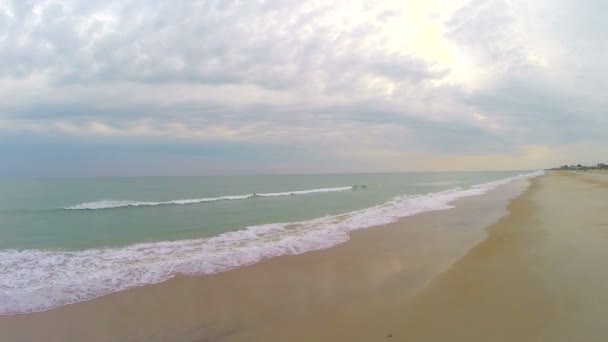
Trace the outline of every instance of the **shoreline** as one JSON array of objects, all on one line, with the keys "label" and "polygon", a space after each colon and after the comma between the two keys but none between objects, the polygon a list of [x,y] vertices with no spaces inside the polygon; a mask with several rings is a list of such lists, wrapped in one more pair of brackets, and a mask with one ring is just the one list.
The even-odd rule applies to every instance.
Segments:
[{"label": "shoreline", "polygon": [[[525,190],[527,181],[519,179],[498,187],[483,195],[460,198],[451,203],[456,208],[427,212],[404,218],[395,223],[351,232],[350,240],[332,248],[307,252],[299,255],[286,255],[265,260],[256,264],[221,273],[196,277],[179,276],[164,282],[110,294],[88,301],[64,306],[47,311],[22,315],[0,316],[0,330],[16,338],[22,334],[32,334],[26,327],[34,325],[56,333],[44,334],[44,340],[96,340],[149,339],[162,335],[167,339],[188,340],[204,337],[211,339],[220,336],[235,338],[263,330],[274,321],[292,325],[294,320],[308,321],[322,312],[328,313],[338,307],[345,311],[355,303],[369,302],[368,296],[375,294],[372,306],[379,308],[392,305],[393,297],[383,298],[377,294],[390,292],[393,296],[410,297],[486,237],[485,228],[507,214],[506,204]],[[65,326],[70,321],[70,331],[57,331],[58,327]]]},{"label": "shoreline", "polygon": [[[241,230],[225,232],[213,237],[172,241],[146,242],[115,248],[96,248],[79,251],[45,250],[8,250],[1,254],[5,263],[2,267],[10,272],[0,285],[6,289],[6,293],[0,293],[0,315],[26,314],[51,310],[63,306],[95,299],[112,293],[163,282],[180,275],[195,276],[209,275],[249,266],[267,259],[284,255],[297,255],[311,251],[332,248],[349,240],[353,231],[372,228],[396,222],[400,219],[422,213],[453,208],[451,203],[460,198],[482,195],[503,184],[537,174],[521,174],[464,188],[454,188],[412,196],[400,196],[381,204],[340,214],[323,216],[313,219],[296,222],[274,223],[249,226]],[[32,277],[20,277],[18,269],[31,271]],[[17,271],[14,278],[11,270]],[[45,260],[53,261],[49,265]]]}]

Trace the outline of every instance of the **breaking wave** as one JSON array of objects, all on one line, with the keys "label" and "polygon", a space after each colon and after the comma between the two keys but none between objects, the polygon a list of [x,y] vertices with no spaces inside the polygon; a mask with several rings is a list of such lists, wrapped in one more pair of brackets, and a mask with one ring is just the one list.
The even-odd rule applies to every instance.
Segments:
[{"label": "breaking wave", "polygon": [[323,188],[307,190],[303,190],[271,193],[253,193],[241,195],[236,195],[216,197],[192,199],[183,199],[157,202],[137,201],[113,200],[104,200],[100,201],[83,203],[64,208],[67,210],[88,210],[109,209],[125,207],[155,206],[164,205],[179,205],[194,204],[210,202],[250,199],[260,197],[277,197],[297,195],[303,195],[316,193],[333,192],[343,191],[356,189],[362,186],[349,186],[347,187]]}]

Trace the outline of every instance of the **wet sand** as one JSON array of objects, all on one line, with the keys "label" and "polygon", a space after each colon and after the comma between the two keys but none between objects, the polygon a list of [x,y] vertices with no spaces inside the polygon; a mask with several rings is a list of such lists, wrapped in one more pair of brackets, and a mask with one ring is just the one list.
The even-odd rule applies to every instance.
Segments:
[{"label": "wet sand", "polygon": [[608,296],[604,292],[608,284],[608,180],[559,171],[533,180],[529,190],[506,205],[527,187],[527,182],[519,181],[498,188],[486,195],[466,198],[454,202],[455,209],[422,214],[404,219],[395,224],[354,232],[348,242],[330,249],[293,256],[278,257],[247,267],[211,276],[179,277],[163,283],[134,289],[36,314],[0,317],[0,341],[319,341],[447,341],[604,341],[608,335],[608,329],[603,322],[608,313]]}]

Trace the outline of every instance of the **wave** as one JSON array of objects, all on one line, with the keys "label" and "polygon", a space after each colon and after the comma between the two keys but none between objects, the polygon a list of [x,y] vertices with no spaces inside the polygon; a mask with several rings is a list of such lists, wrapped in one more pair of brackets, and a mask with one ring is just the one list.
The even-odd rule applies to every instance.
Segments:
[{"label": "wave", "polygon": [[305,252],[333,247],[348,240],[351,231],[395,222],[401,218],[425,212],[450,209],[452,201],[464,197],[481,195],[501,185],[517,179],[528,179],[544,173],[536,172],[478,185],[463,189],[457,188],[445,191],[422,195],[397,197],[384,204],[344,214],[322,217],[306,221],[258,225],[208,238],[150,243],[142,243],[120,248],[104,248],[79,251],[51,250],[0,250],[0,314],[5,315],[43,311],[64,305],[92,299],[107,294],[135,287],[162,282],[179,274],[188,275],[201,275],[217,273],[252,264],[275,256],[300,254]]},{"label": "wave", "polygon": [[358,189],[362,186],[355,186],[311,189],[309,190],[301,190],[284,192],[268,193],[255,193],[207,198],[189,199],[184,199],[156,202],[135,201],[115,200],[105,200],[83,203],[64,208],[67,210],[88,210],[109,209],[125,207],[155,206],[164,205],[177,205],[196,204],[210,202],[237,200],[242,200],[260,197],[276,197],[311,194],[315,193],[334,192]]}]

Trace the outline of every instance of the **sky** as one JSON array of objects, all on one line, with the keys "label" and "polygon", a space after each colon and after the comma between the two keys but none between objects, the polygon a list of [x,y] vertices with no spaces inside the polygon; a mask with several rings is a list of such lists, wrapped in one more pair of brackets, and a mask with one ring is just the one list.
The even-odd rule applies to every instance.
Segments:
[{"label": "sky", "polygon": [[54,0],[44,1],[0,0],[0,177],[46,177],[293,173],[446,171],[536,169],[566,164],[608,162],[608,21],[607,0],[415,0],[386,1],[364,0],[125,1]]}]

